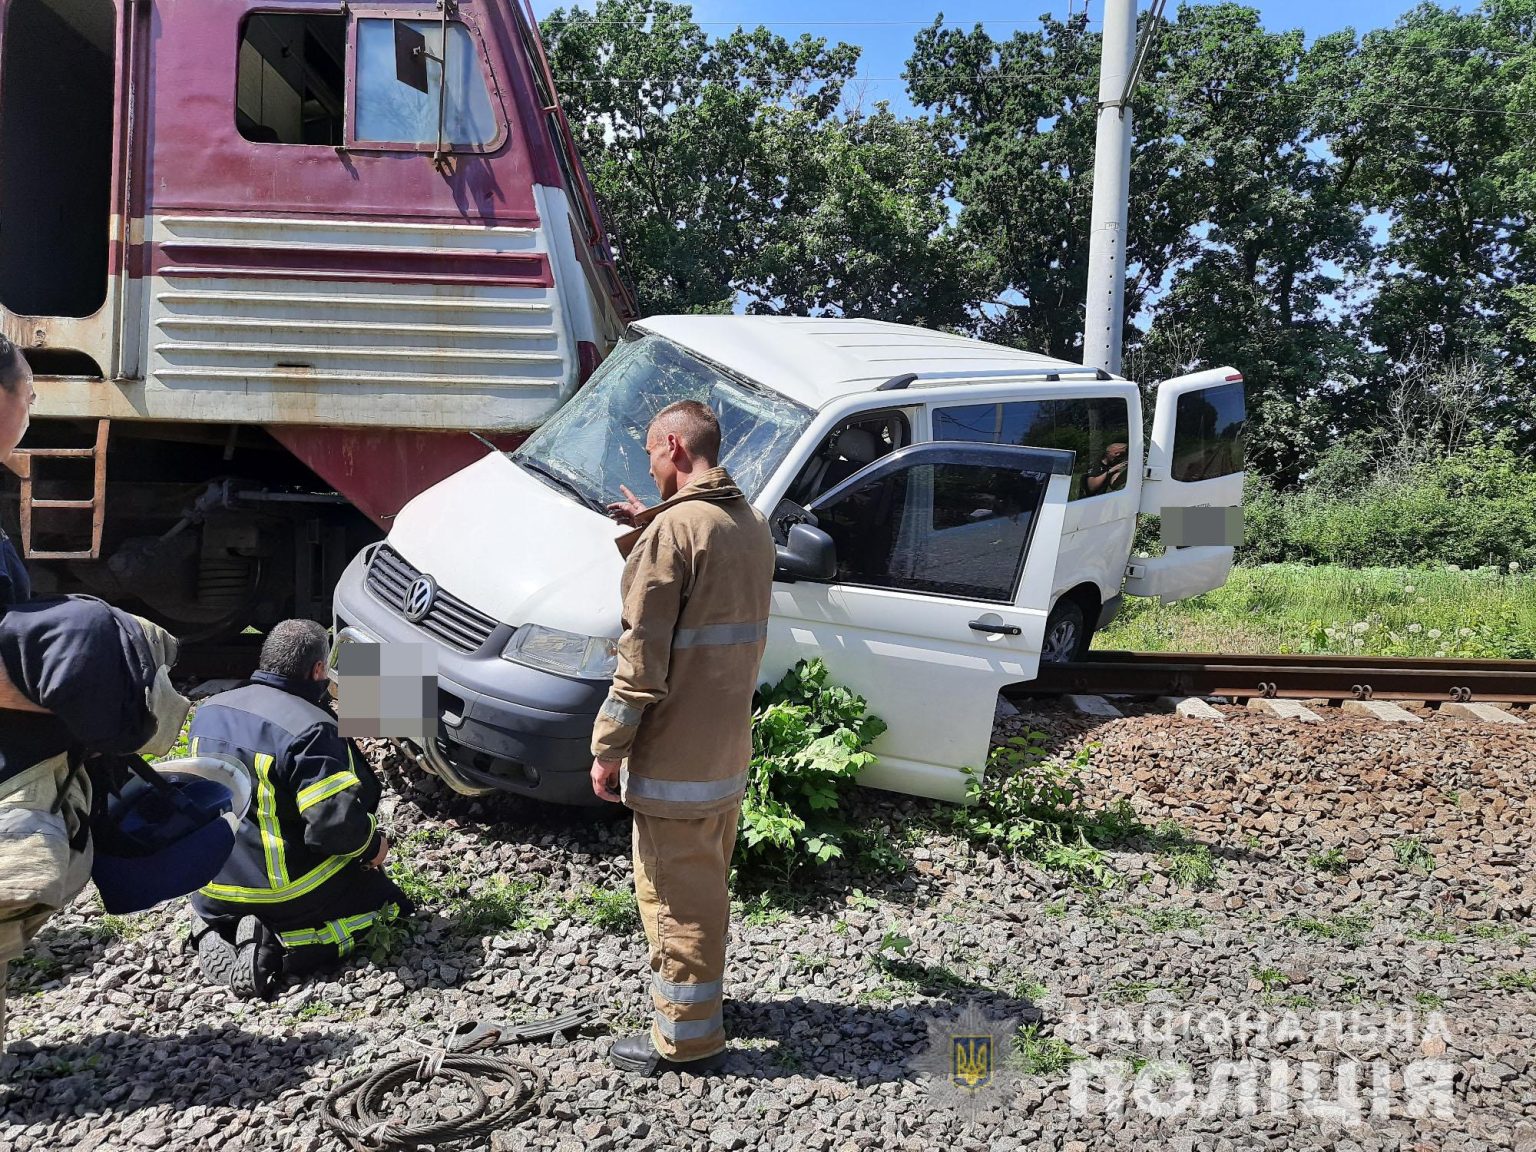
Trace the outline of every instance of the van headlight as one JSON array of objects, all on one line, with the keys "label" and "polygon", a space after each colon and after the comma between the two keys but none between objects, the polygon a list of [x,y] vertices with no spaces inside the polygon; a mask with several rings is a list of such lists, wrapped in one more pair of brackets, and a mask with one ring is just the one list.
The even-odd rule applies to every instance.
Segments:
[{"label": "van headlight", "polygon": [[585,636],[532,624],[525,624],[517,629],[501,654],[504,659],[527,666],[562,675],[586,679],[601,680],[611,679],[616,671],[616,640],[609,638]]}]

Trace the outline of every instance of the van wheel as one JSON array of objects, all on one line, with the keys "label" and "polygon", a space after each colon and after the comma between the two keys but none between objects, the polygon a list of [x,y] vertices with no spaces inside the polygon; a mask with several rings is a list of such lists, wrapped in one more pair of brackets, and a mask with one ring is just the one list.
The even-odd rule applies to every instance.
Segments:
[{"label": "van wheel", "polygon": [[1082,608],[1075,600],[1063,598],[1053,609],[1046,622],[1041,658],[1043,663],[1064,663],[1078,661],[1086,651],[1090,637]]}]

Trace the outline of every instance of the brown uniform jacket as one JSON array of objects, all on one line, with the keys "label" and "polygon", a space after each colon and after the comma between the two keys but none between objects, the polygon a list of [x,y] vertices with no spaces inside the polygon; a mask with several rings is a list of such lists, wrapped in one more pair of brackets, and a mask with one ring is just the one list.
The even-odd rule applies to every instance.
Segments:
[{"label": "brown uniform jacket", "polygon": [[637,516],[639,530],[617,539],[626,561],[621,583],[623,631],[617,644],[617,674],[596,722],[592,745],[594,757],[628,760],[620,779],[622,799],[631,809],[656,816],[699,817],[729,810],[742,798],[751,756],[751,703],[766,642],[776,550],[769,527],[722,468],[708,470],[673,497]]}]

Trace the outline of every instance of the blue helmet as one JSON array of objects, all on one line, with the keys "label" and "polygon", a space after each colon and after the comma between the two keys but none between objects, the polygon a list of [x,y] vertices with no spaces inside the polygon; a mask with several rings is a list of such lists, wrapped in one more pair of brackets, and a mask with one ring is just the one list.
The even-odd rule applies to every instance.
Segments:
[{"label": "blue helmet", "polygon": [[148,765],[138,757],[130,758],[132,777],[120,788],[109,792],[91,823],[95,852],[91,875],[107,911],[118,914],[145,910],[173,898],[191,893],[216,877],[233,849],[236,831],[251,800],[251,783],[242,763],[226,756],[202,755]]}]

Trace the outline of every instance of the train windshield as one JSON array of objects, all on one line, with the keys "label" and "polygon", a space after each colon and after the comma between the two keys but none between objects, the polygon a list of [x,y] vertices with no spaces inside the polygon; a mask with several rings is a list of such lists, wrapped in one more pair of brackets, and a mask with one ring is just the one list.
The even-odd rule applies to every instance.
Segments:
[{"label": "train windshield", "polygon": [[755,497],[812,420],[812,410],[772,391],[728,377],[679,346],[652,334],[617,347],[585,387],[513,454],[512,458],[565,486],[591,507],[623,500],[622,485],[650,504],[656,497],[644,441],[651,419],[664,407],[684,399],[706,402],[719,417],[722,433],[722,464],[750,500]]}]

